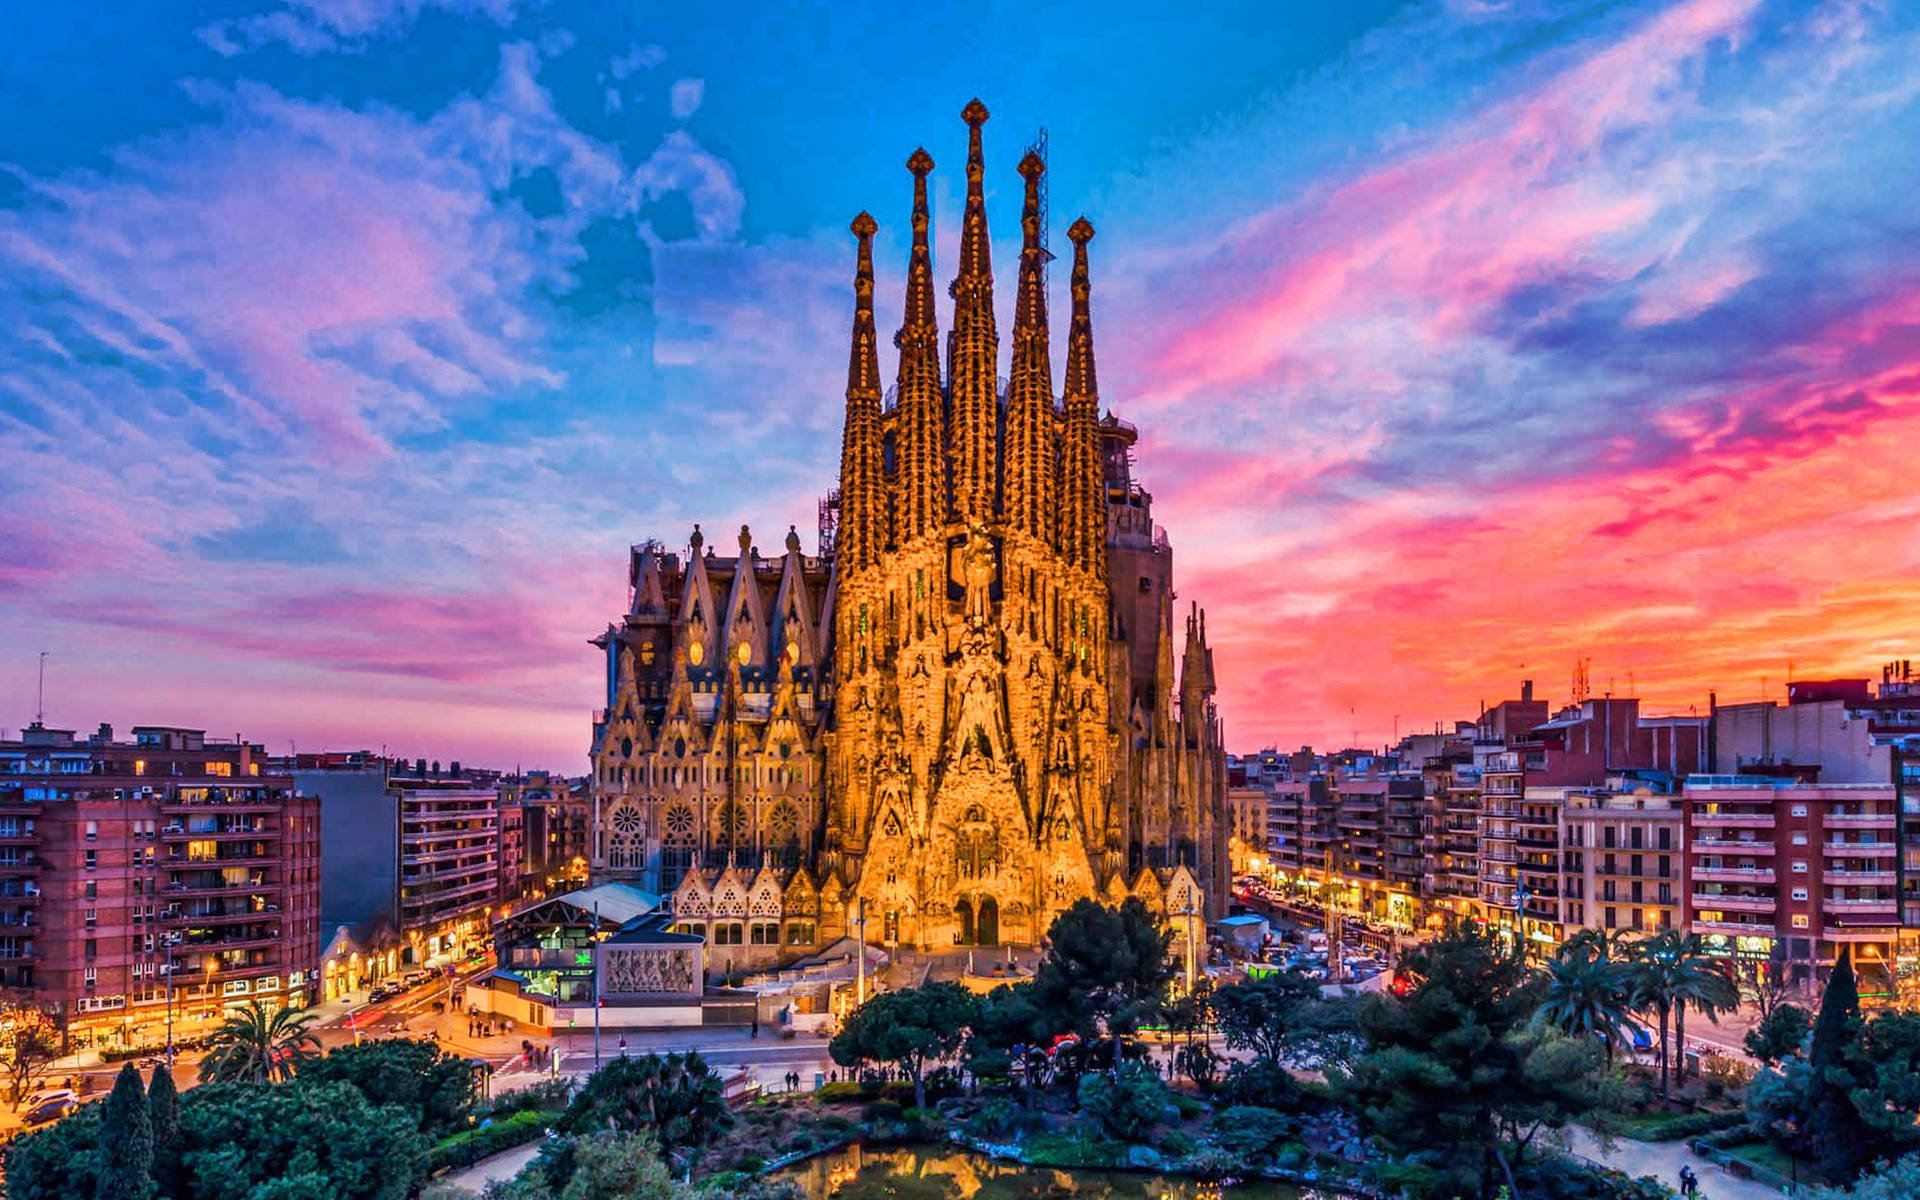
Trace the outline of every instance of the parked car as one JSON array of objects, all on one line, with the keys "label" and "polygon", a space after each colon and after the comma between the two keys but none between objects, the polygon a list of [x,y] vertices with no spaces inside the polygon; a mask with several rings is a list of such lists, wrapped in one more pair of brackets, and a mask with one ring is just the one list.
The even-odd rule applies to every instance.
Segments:
[{"label": "parked car", "polygon": [[73,1089],[66,1087],[57,1087],[38,1090],[28,1095],[23,1102],[23,1107],[29,1109],[60,1101],[77,1103],[78,1095]]},{"label": "parked car", "polygon": [[70,1114],[79,1105],[73,1100],[61,1099],[47,1102],[30,1109],[21,1120],[25,1128],[33,1128],[56,1121]]}]

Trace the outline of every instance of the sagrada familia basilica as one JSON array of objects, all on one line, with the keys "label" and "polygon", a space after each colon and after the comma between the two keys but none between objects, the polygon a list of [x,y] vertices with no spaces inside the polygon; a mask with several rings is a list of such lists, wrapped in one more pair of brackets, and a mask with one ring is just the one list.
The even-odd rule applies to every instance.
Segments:
[{"label": "sagrada familia basilica", "polygon": [[1203,614],[1175,612],[1171,548],[1132,472],[1133,427],[1100,409],[1090,308],[1087,219],[1070,226],[1072,310],[1061,395],[1052,371],[1038,154],[1019,162],[1026,195],[1010,363],[1002,385],[984,192],[983,105],[976,99],[962,112],[969,131],[963,227],[943,364],[929,239],[928,152],[912,154],[912,238],[894,387],[884,387],[874,319],[873,216],[856,217],[855,299],[839,487],[813,556],[790,527],[781,556],[762,558],[745,526],[727,558],[695,526],[684,556],[652,541],[632,548],[630,610],[593,642],[606,652],[607,707],[594,718],[594,876],[670,895],[677,926],[732,950],[714,957],[748,966],[796,957],[860,930],[869,940],[924,950],[1041,941],[1054,917],[1078,899],[1140,897],[1177,927],[1221,914],[1227,880],[1225,761]]}]

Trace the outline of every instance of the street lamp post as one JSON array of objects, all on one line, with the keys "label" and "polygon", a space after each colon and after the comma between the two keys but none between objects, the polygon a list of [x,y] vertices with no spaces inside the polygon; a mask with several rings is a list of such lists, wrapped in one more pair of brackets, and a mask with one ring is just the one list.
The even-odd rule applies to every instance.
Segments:
[{"label": "street lamp post", "polygon": [[863,1007],[866,999],[866,973],[865,966],[867,918],[865,900],[862,898],[857,901],[857,914],[855,923],[858,931],[856,1008]]},{"label": "street lamp post", "polygon": [[173,1064],[176,1052],[174,1041],[173,1002],[173,980],[175,965],[175,950],[181,942],[181,935],[178,930],[164,932],[161,939],[165,950],[166,997],[166,1029],[164,1058],[170,1070]]}]

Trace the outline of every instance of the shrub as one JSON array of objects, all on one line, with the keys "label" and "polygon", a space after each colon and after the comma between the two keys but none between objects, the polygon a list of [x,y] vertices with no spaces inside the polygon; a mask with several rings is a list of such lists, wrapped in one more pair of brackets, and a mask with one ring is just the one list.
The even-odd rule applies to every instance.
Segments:
[{"label": "shrub", "polygon": [[1079,1131],[1037,1134],[1026,1143],[1026,1158],[1031,1165],[1066,1168],[1103,1168],[1123,1165],[1125,1150],[1123,1146],[1096,1135],[1091,1136]]},{"label": "shrub", "polygon": [[900,1119],[903,1111],[901,1103],[890,1099],[879,1099],[864,1105],[863,1116],[869,1121],[896,1121]]},{"label": "shrub", "polygon": [[534,1111],[545,1112],[558,1112],[564,1110],[571,1099],[573,1084],[570,1079],[564,1077],[532,1085],[527,1088],[495,1097],[486,1106],[486,1113],[496,1119],[517,1113]]},{"label": "shrub", "polygon": [[1194,1154],[1199,1147],[1199,1143],[1192,1137],[1183,1131],[1175,1129],[1167,1132],[1159,1139],[1158,1148],[1168,1159],[1182,1159]]},{"label": "shrub", "polygon": [[1684,1140],[1719,1131],[1746,1127],[1747,1121],[1746,1114],[1737,1110],[1678,1114],[1666,1120],[1646,1123],[1634,1130],[1632,1136],[1637,1140],[1658,1142]]},{"label": "shrub", "polygon": [[509,1115],[485,1125],[456,1133],[433,1145],[428,1152],[428,1171],[433,1174],[450,1169],[462,1168],[495,1153],[531,1142],[541,1137],[551,1122],[552,1114],[536,1110],[528,1110]]},{"label": "shrub", "polygon": [[1079,1103],[1088,1116],[1099,1122],[1109,1135],[1126,1142],[1141,1142],[1155,1123],[1160,1120],[1169,1100],[1168,1090],[1156,1072],[1139,1063],[1129,1063],[1112,1073],[1093,1074],[1082,1079],[1078,1092]]},{"label": "shrub", "polygon": [[1701,1073],[1706,1094],[1711,1098],[1718,1099],[1730,1093],[1737,1092],[1751,1083],[1756,1073],[1755,1068],[1728,1055],[1714,1054],[1706,1057],[1701,1064]]},{"label": "shrub", "polygon": [[1034,1116],[1023,1107],[1005,1098],[995,1097],[988,1100],[964,1122],[963,1127],[966,1133],[973,1137],[990,1140],[1004,1139],[1021,1131],[1033,1124]]},{"label": "shrub", "polygon": [[1215,1123],[1212,1133],[1213,1140],[1224,1149],[1248,1161],[1257,1163],[1267,1161],[1299,1133],[1299,1123],[1287,1115],[1270,1109],[1247,1106],[1235,1106],[1220,1114]]}]

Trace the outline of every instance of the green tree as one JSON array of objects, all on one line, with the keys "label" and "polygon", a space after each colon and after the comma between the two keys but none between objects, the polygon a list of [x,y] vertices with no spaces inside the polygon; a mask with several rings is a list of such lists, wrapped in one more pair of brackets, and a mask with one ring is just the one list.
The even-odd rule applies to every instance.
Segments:
[{"label": "green tree", "polygon": [[301,1079],[314,1083],[341,1082],[353,1085],[373,1104],[397,1104],[418,1114],[421,1131],[435,1137],[465,1126],[478,1095],[476,1063],[429,1042],[406,1039],[385,1039],[335,1048],[322,1057],[309,1059],[300,1067]]},{"label": "green tree", "polygon": [[1121,1037],[1137,1028],[1163,1000],[1174,973],[1168,951],[1171,934],[1137,897],[1129,897],[1116,909],[1083,897],[1053,921],[1048,933],[1049,948],[1036,973],[1035,986],[1038,1001],[1059,1025],[1090,1039],[1103,1031],[1114,1039],[1115,1058],[1118,1062]]},{"label": "green tree", "polygon": [[1542,1129],[1560,1127],[1596,1106],[1601,1069],[1601,1053],[1592,1043],[1571,1040],[1533,1021],[1543,984],[1525,963],[1522,949],[1493,935],[1461,924],[1404,956],[1403,965],[1419,981],[1406,996],[1370,996],[1359,1019],[1370,1048],[1349,1066],[1328,1072],[1337,1095],[1353,1106],[1370,1132],[1389,1148],[1432,1172],[1438,1194],[1493,1195],[1496,1171],[1514,1189],[1513,1169]]},{"label": "green tree", "polygon": [[65,1200],[93,1196],[98,1186],[102,1104],[93,1104],[34,1132],[22,1134],[6,1147],[4,1161],[5,1194],[9,1200]]},{"label": "green tree", "polygon": [[1848,953],[1843,950],[1828,980],[1809,1040],[1807,1110],[1803,1126],[1805,1138],[1822,1173],[1835,1182],[1848,1182],[1861,1166],[1867,1130],[1850,1096],[1854,1083],[1849,1067],[1850,1049],[1858,1037],[1859,1009],[1857,988]]},{"label": "green tree", "polygon": [[1880,1161],[1871,1172],[1861,1177],[1851,1187],[1839,1188],[1817,1187],[1808,1192],[1805,1200],[1911,1200],[1920,1194],[1920,1154],[1913,1154],[1894,1162]]},{"label": "green tree", "polygon": [[56,1017],[37,1005],[9,1004],[0,1009],[0,1061],[4,1066],[9,1084],[9,1098],[16,1111],[60,1054],[62,1039]]},{"label": "green tree", "polygon": [[662,1159],[661,1147],[649,1133],[603,1130],[566,1139],[563,1145],[544,1147],[542,1154],[509,1181],[489,1183],[484,1194],[486,1200],[692,1200],[695,1192],[676,1181]]},{"label": "green tree", "polygon": [[152,1176],[159,1194],[164,1197],[176,1197],[182,1194],[184,1183],[183,1158],[184,1138],[181,1126],[179,1097],[169,1068],[163,1063],[154,1068],[147,1090],[147,1100],[152,1136]]},{"label": "green tree", "polygon": [[103,1107],[100,1140],[100,1169],[94,1193],[96,1200],[146,1200],[154,1194],[152,1171],[154,1152],[153,1133],[144,1085],[136,1068],[129,1062],[119,1072],[114,1086]]},{"label": "green tree", "polygon": [[850,1067],[863,1062],[882,1062],[897,1065],[913,1083],[916,1106],[926,1107],[924,1073],[928,1063],[947,1059],[958,1051],[980,1008],[974,995],[956,983],[942,982],[880,994],[852,1013],[829,1044],[829,1053],[835,1062]]},{"label": "green tree", "polygon": [[1142,1062],[1129,1062],[1114,1071],[1093,1072],[1080,1081],[1077,1098],[1083,1112],[1099,1122],[1110,1135],[1124,1142],[1135,1143],[1144,1141],[1154,1125],[1161,1120],[1169,1102],[1168,1089],[1157,1073]]},{"label": "green tree", "polygon": [[1744,1037],[1744,1044],[1749,1053],[1762,1064],[1775,1064],[1801,1052],[1805,1045],[1812,1023],[1811,1015],[1804,1008],[1788,1003],[1774,1005]]},{"label": "green tree", "polygon": [[202,1083],[249,1081],[264,1083],[289,1079],[318,1050],[318,1042],[309,1029],[316,1016],[282,1007],[269,1010],[256,999],[239,1012],[226,1018],[209,1038],[209,1052],[201,1062],[199,1076]]},{"label": "green tree", "polygon": [[560,1123],[562,1130],[579,1133],[606,1130],[628,1133],[647,1133],[666,1151],[703,1148],[732,1124],[732,1112],[725,1100],[723,1080],[697,1052],[614,1059],[592,1074],[576,1093]]},{"label": "green tree", "polygon": [[1026,1060],[1020,1064],[1019,1076],[1030,1106],[1041,1070],[1034,1050],[1050,1037],[1030,981],[997,988],[979,998],[963,1049],[964,1063],[975,1078],[983,1081],[1009,1078],[1014,1073],[1015,1049],[1023,1049]]},{"label": "green tree", "polygon": [[1631,1030],[1630,1005],[1632,973],[1627,964],[1613,956],[1612,947],[1603,931],[1585,931],[1568,940],[1547,964],[1544,997],[1534,1019],[1573,1037],[1603,1041],[1608,1060],[1611,1064],[1617,1045]]},{"label": "green tree", "polygon": [[427,1142],[417,1129],[417,1115],[400,1106],[374,1106],[353,1086],[341,1083],[307,1084],[297,1080],[287,1085],[206,1084],[182,1096],[181,1115],[190,1200],[405,1200],[423,1184]]},{"label": "green tree", "polygon": [[1881,1147],[1895,1154],[1904,1153],[1920,1141],[1920,1014],[1898,1012],[1881,1014],[1865,1023],[1849,1053],[1852,1081],[1849,1095],[1862,1120],[1877,1134]]},{"label": "green tree", "polygon": [[1303,1043],[1319,1031],[1314,1015],[1322,1002],[1320,984],[1302,972],[1289,970],[1220,987],[1212,993],[1212,1012],[1229,1049],[1251,1054],[1259,1063],[1282,1065],[1288,1063]]}]

